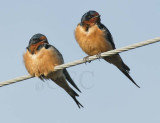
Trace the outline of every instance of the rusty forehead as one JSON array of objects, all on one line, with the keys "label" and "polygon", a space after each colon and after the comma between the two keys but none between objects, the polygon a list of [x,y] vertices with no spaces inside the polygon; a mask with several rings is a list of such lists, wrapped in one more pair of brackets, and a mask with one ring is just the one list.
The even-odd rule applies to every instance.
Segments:
[{"label": "rusty forehead", "polygon": [[46,36],[42,36],[38,39],[42,40],[46,40],[47,39]]}]

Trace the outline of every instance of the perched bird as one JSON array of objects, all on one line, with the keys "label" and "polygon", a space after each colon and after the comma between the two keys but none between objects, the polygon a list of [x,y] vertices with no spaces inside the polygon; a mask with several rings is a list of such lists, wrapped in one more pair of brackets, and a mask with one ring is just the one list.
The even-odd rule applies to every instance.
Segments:
[{"label": "perched bird", "polygon": [[[75,30],[75,37],[78,43],[84,52],[89,55],[100,55],[100,53],[115,49],[116,48],[111,34],[110,32],[101,22],[100,16],[98,12],[94,11],[89,11],[83,15],[81,19],[81,21],[77,26]],[[116,54],[116,55],[105,57],[104,60],[114,65],[124,74],[138,87],[140,88],[131,77],[129,74],[130,69],[122,60],[119,54]]]},{"label": "perched bird", "polygon": [[76,85],[70,76],[66,69],[60,70],[54,72],[54,70],[55,66],[63,64],[64,62],[63,58],[60,52],[53,46],[49,44],[47,39],[45,35],[41,34],[36,34],[34,35],[33,35],[29,42],[29,44],[27,48],[27,50],[23,57],[25,66],[30,75],[38,77],[43,80],[45,79],[49,79],[53,81],[58,85],[64,89],[73,99],[75,101],[79,108],[82,107],[83,107],[78,101],[75,96],[79,96],[68,84],[66,80],[68,80],[68,82],[80,92],[81,92]]}]

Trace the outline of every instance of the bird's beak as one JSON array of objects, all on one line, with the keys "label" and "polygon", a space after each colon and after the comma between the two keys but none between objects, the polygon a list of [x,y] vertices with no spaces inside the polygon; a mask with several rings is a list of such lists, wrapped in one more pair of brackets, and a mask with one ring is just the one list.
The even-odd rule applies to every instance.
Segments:
[{"label": "bird's beak", "polygon": [[92,18],[97,18],[101,16],[99,15],[95,16]]}]

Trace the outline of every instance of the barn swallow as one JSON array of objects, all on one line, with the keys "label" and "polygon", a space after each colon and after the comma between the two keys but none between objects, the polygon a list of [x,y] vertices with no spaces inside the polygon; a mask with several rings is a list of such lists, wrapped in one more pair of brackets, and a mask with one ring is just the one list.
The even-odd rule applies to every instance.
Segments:
[{"label": "barn swallow", "polygon": [[[78,43],[84,52],[90,56],[93,55],[99,55],[100,53],[115,49],[116,49],[112,36],[110,32],[101,22],[100,15],[98,12],[94,11],[89,11],[83,15],[81,19],[81,21],[77,26],[75,30],[75,37]],[[119,54],[117,54],[115,55],[103,58],[103,59],[108,62],[114,65],[124,74],[139,88],[140,88],[131,77],[129,74],[130,69],[122,60]]]},{"label": "barn swallow", "polygon": [[42,34],[37,34],[33,35],[29,42],[26,53],[24,53],[23,57],[25,66],[30,75],[38,77],[42,80],[49,79],[53,81],[58,85],[64,89],[73,99],[75,101],[79,108],[82,107],[83,107],[78,101],[76,98],[76,96],[80,96],[68,85],[67,81],[80,92],[81,92],[72,79],[66,69],[55,71],[54,70],[55,66],[63,64],[64,62],[63,58],[60,52],[53,46],[49,44],[46,36]]}]

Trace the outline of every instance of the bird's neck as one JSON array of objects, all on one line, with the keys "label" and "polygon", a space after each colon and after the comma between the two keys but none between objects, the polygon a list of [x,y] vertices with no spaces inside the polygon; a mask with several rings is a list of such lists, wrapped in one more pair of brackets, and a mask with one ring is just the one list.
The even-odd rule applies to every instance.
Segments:
[{"label": "bird's neck", "polygon": [[88,29],[96,25],[99,25],[100,23],[101,22],[93,23],[82,23],[82,21],[80,24],[85,30],[86,31],[90,30]]},{"label": "bird's neck", "polygon": [[30,45],[27,47],[28,51],[32,54],[36,54],[37,50],[39,50],[39,48],[37,48],[46,43],[48,44],[48,42],[44,41],[40,41],[42,42],[39,42],[35,44]]}]

